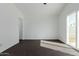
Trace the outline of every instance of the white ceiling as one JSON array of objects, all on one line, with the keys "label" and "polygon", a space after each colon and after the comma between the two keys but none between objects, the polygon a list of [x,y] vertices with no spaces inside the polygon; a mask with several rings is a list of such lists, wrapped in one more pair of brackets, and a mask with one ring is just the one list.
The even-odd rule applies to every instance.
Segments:
[{"label": "white ceiling", "polygon": [[45,5],[42,3],[17,3],[15,4],[18,9],[24,14],[34,15],[35,14],[47,14],[58,15],[66,4],[62,3],[49,3],[46,5]]}]

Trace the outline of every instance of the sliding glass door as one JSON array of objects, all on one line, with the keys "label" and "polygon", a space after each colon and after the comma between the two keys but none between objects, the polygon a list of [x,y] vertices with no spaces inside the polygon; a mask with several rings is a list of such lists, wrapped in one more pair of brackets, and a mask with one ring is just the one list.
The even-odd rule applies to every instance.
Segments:
[{"label": "sliding glass door", "polygon": [[67,16],[67,44],[72,45],[70,46],[76,47],[77,43],[76,39],[77,40],[76,36],[77,37],[76,33],[77,35],[76,29],[77,31],[77,25],[76,27],[77,22],[76,17],[76,13],[73,13]]},{"label": "sliding glass door", "polygon": [[77,48],[78,50],[79,48],[79,11],[75,11],[77,12],[71,13],[71,14],[67,16],[67,23],[66,23],[67,25],[66,29],[67,27],[67,42],[65,42],[73,47]]},{"label": "sliding glass door", "polygon": [[77,11],[77,47],[79,50],[79,11]]}]

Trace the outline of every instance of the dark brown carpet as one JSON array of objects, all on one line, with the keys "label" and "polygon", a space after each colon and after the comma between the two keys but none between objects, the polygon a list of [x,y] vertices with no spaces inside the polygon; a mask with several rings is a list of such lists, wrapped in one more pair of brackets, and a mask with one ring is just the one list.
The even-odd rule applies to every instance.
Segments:
[{"label": "dark brown carpet", "polygon": [[46,48],[40,46],[40,40],[22,40],[24,41],[19,41],[21,42],[12,47],[3,52],[4,53],[9,53],[10,56],[72,56],[69,54],[58,51],[53,50]]}]

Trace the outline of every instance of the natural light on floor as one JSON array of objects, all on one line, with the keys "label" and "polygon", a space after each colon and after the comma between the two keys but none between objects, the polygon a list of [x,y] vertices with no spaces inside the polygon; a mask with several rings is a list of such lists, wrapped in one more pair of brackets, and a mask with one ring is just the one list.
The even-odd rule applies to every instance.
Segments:
[{"label": "natural light on floor", "polygon": [[52,42],[43,40],[41,40],[40,46],[43,47],[47,48],[58,51],[65,53],[67,53],[73,55],[79,55],[79,52],[73,49],[69,46],[63,43]]}]

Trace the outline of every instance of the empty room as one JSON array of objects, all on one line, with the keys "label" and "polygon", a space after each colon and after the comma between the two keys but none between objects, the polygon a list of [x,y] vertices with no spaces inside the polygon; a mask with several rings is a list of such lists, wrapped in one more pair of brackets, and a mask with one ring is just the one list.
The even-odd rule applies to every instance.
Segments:
[{"label": "empty room", "polygon": [[79,56],[79,25],[78,27],[79,23],[79,3],[0,3],[0,56]]}]

